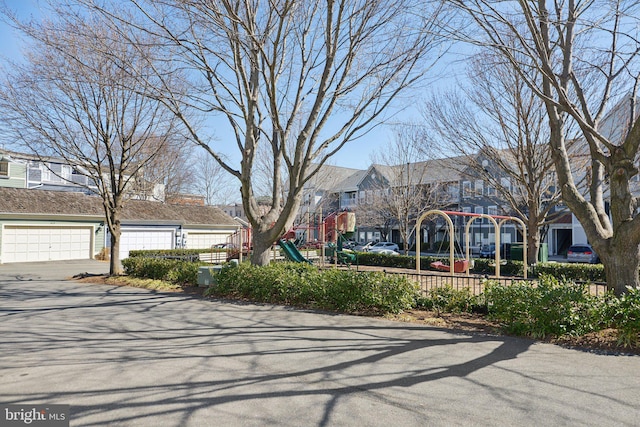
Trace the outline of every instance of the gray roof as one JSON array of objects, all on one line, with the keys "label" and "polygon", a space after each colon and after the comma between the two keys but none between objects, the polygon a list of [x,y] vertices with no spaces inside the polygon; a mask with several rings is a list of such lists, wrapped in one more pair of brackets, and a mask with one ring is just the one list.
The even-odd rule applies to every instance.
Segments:
[{"label": "gray roof", "polygon": [[[0,214],[7,215],[40,215],[63,216],[86,216],[103,217],[104,213],[101,198],[94,196],[90,196],[79,193],[7,188],[0,187]],[[209,206],[195,206],[173,205],[150,201],[128,200],[125,204],[122,215],[122,222],[167,222],[184,225],[209,225],[237,227],[237,223],[232,218],[217,207]]]},{"label": "gray roof", "polygon": [[347,192],[354,191],[358,191],[358,186],[366,175],[368,170],[357,170],[357,171],[348,176],[331,189],[334,191]]},{"label": "gray roof", "polygon": [[413,185],[422,185],[436,183],[455,182],[461,179],[461,175],[468,165],[468,158],[464,156],[439,159],[433,159],[425,161],[393,166],[383,165],[378,164],[371,166],[390,182],[392,186],[406,185],[407,169],[408,167],[409,179]]},{"label": "gray roof", "polygon": [[324,164],[315,176],[313,176],[304,186],[308,188],[313,188],[317,190],[332,190],[339,186],[342,186],[342,183],[347,181],[355,174],[367,172],[362,170],[353,168],[348,168]]}]

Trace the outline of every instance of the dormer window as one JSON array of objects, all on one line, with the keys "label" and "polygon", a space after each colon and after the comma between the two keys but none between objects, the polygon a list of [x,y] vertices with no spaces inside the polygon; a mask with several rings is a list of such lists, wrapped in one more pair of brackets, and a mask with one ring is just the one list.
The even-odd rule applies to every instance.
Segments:
[{"label": "dormer window", "polygon": [[0,177],[8,177],[9,175],[9,162],[5,159],[1,159],[0,162]]}]

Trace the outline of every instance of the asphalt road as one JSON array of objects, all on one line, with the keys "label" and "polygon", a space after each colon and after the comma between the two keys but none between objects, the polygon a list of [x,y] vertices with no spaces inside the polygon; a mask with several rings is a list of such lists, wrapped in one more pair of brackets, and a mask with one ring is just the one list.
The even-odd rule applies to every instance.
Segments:
[{"label": "asphalt road", "polygon": [[600,355],[515,338],[452,333],[429,327],[365,318],[294,310],[277,306],[220,302],[129,288],[86,284],[61,280],[78,272],[105,272],[106,264],[96,262],[0,265],[0,403],[71,404],[71,425],[112,426],[452,426],[611,426],[638,425],[640,418],[640,357]]}]

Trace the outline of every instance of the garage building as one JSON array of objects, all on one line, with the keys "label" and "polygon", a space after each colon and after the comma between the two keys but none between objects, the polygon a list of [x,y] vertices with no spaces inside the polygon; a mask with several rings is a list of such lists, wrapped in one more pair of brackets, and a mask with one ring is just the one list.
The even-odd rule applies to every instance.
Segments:
[{"label": "garage building", "polygon": [[[78,193],[8,188],[0,188],[0,263],[52,261],[93,258],[111,243],[105,225],[101,198]],[[181,206],[149,201],[128,200],[122,213],[121,258],[125,258],[130,250],[141,249],[172,249],[178,247],[206,249],[214,244],[226,242],[227,237],[236,231],[240,225],[218,208],[207,206]]]}]

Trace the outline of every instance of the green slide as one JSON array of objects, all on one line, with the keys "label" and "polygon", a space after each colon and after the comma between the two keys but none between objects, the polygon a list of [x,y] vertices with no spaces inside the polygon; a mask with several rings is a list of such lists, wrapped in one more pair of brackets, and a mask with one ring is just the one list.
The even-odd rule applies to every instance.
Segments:
[{"label": "green slide", "polygon": [[305,262],[311,264],[312,262],[302,256],[302,255],[297,248],[294,243],[283,239],[280,239],[278,242],[279,246],[281,247],[286,258],[291,261],[296,262]]}]

